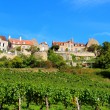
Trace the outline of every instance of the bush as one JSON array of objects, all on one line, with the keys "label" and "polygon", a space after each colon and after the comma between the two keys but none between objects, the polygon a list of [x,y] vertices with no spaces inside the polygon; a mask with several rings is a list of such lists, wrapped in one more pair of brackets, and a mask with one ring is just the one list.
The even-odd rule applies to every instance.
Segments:
[{"label": "bush", "polygon": [[48,59],[54,64],[52,65],[58,68],[60,68],[60,66],[66,65],[66,63],[63,58],[63,57],[58,54],[57,54],[52,51],[51,50],[49,54],[48,55]]},{"label": "bush", "polygon": [[64,65],[60,67],[59,70],[61,72],[72,73],[76,73],[74,70],[74,68],[67,65]]},{"label": "bush", "polygon": [[21,58],[18,56],[15,57],[15,58],[11,60],[12,66],[14,68],[22,68],[23,62],[22,58]]}]

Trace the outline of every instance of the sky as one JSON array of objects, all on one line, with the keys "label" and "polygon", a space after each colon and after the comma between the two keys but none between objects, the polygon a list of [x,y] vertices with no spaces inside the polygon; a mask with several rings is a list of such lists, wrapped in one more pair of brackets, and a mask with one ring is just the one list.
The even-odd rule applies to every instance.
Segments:
[{"label": "sky", "polygon": [[12,38],[19,38],[21,35],[22,39],[25,39],[30,40],[34,38],[39,42],[37,43],[46,42],[51,46],[52,42],[52,41],[56,41],[63,42],[73,39],[75,43],[87,43],[87,41],[91,38],[97,39],[100,44],[101,44],[106,41],[110,42],[110,0],[0,0],[0,35],[4,35],[8,38],[9,34]]}]

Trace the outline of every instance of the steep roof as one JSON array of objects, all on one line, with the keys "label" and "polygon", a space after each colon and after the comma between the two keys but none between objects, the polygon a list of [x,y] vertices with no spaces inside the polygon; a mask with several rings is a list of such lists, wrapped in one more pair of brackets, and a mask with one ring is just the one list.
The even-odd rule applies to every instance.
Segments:
[{"label": "steep roof", "polygon": [[0,39],[4,40],[2,41],[7,41],[5,36],[0,36]]},{"label": "steep roof", "polygon": [[10,43],[18,45],[33,45],[33,41],[29,40],[23,40],[10,38],[10,40],[9,38]]}]

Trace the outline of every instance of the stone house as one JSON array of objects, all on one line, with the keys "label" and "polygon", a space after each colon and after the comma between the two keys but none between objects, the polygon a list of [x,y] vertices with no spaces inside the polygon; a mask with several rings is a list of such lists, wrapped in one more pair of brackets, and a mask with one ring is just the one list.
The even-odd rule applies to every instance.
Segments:
[{"label": "stone house", "polygon": [[63,52],[68,51],[72,52],[76,52],[83,51],[84,50],[86,45],[82,43],[74,43],[73,40],[70,40],[66,42],[54,42],[53,40],[52,45],[53,46],[54,45],[58,45],[59,47],[58,51]]},{"label": "stone house", "polygon": [[9,41],[7,41],[5,36],[0,36],[0,50],[4,52],[7,52],[8,42]]},{"label": "stone house", "polygon": [[47,52],[49,50],[49,46],[48,46],[47,42],[43,42],[39,44],[39,48],[41,52]]},{"label": "stone house", "polygon": [[18,39],[11,38],[9,35],[8,44],[9,50],[14,49],[16,50],[17,47],[21,47],[21,52],[25,54],[26,54],[30,53],[25,50],[28,49],[32,46],[38,46],[38,44],[36,40],[23,40],[21,37]]}]

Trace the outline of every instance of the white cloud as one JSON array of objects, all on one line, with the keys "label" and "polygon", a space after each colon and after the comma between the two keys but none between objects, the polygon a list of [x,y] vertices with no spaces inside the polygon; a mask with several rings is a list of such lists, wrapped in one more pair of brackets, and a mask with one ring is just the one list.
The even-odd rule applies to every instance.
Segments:
[{"label": "white cloud", "polygon": [[100,33],[96,33],[91,36],[110,36],[110,32],[104,32]]},{"label": "white cloud", "polygon": [[64,0],[64,1],[69,3],[75,6],[76,7],[81,8],[82,7],[89,6],[102,5],[100,4],[110,3],[110,0]]}]

